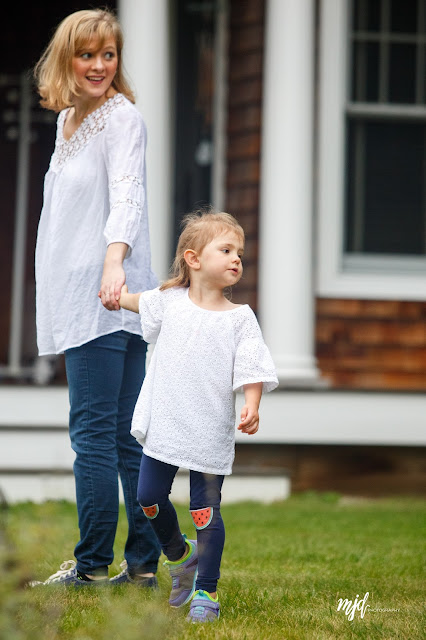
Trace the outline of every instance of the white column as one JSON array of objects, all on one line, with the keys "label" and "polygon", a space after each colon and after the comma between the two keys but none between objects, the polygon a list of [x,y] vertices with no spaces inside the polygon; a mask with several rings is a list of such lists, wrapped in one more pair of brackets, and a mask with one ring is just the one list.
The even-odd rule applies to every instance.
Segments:
[{"label": "white column", "polygon": [[260,319],[265,339],[272,353],[282,385],[314,384],[319,377],[314,354],[314,300],[312,270],[313,151],[314,42],[314,0],[267,0],[266,16],[262,137],[260,221],[260,280],[259,285]]},{"label": "white column", "polygon": [[147,126],[148,134],[147,161],[147,192],[153,269],[159,278],[164,279],[168,272],[170,257],[172,218],[172,200],[173,178],[172,172],[173,134],[172,122],[174,110],[171,104],[170,31],[169,0],[118,0],[119,16],[124,32],[124,65],[136,94],[136,105],[142,114]]}]

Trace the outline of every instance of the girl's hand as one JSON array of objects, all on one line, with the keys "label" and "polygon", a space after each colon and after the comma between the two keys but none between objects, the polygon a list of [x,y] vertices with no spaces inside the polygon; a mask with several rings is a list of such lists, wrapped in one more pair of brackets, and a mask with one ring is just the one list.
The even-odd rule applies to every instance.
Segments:
[{"label": "girl's hand", "polygon": [[245,404],[241,412],[241,421],[237,429],[252,436],[254,434],[258,431],[259,425],[259,414],[257,408],[251,406],[247,404]]}]

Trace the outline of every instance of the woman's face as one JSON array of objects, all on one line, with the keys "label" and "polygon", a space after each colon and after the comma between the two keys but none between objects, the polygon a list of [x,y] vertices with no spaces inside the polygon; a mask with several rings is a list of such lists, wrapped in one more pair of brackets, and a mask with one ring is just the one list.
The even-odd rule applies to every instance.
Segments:
[{"label": "woman's face", "polygon": [[105,40],[102,46],[99,46],[99,42],[95,40],[91,40],[83,50],[72,59],[72,66],[76,82],[80,90],[79,99],[94,99],[99,98],[106,94],[112,83],[118,66],[118,57],[115,39],[112,37]]}]

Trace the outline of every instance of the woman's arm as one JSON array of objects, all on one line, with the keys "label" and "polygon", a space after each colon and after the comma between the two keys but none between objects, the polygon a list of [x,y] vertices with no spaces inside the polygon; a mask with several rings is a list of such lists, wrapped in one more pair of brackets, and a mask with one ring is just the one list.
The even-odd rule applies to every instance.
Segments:
[{"label": "woman's arm", "polygon": [[139,305],[140,293],[131,294],[128,291],[127,285],[124,285],[121,291],[121,295],[119,299],[119,303],[120,307],[139,314]]},{"label": "woman's arm", "polygon": [[105,308],[109,310],[120,310],[119,300],[122,288],[125,282],[126,278],[125,272],[123,266],[123,262],[128,249],[128,245],[121,242],[116,242],[109,245],[106,252],[100,290],[98,294]]}]

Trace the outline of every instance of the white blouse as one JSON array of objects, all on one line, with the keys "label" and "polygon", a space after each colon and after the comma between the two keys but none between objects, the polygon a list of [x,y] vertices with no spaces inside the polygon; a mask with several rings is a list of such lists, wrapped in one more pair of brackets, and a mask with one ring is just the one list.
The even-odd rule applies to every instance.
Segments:
[{"label": "white blouse", "polygon": [[224,311],[211,311],[200,308],[190,300],[187,288],[174,287],[163,291],[156,289],[144,292],[140,297],[139,307],[143,337],[148,342],[157,342],[135,409],[131,432],[142,445],[146,455],[169,464],[197,471],[222,475],[231,474],[234,457],[235,425],[235,392],[250,383],[263,382],[263,390],[268,393],[278,385],[274,364],[264,341],[254,313],[247,304]]},{"label": "white blouse", "polygon": [[135,314],[124,310],[110,312],[105,309],[97,296],[100,286],[106,249],[113,242],[124,242],[130,246],[124,264],[126,280],[130,290],[146,290],[156,286],[157,282],[151,270],[148,221],[145,189],[146,179],[145,163],[146,129],[141,116],[133,104],[121,94],[116,94],[88,116],[68,141],[63,136],[63,129],[68,110],[62,111],[58,117],[55,149],[45,179],[43,207],[39,224],[36,251],[36,313],[39,355],[59,353],[104,335],[121,330],[141,335],[140,321]]}]

